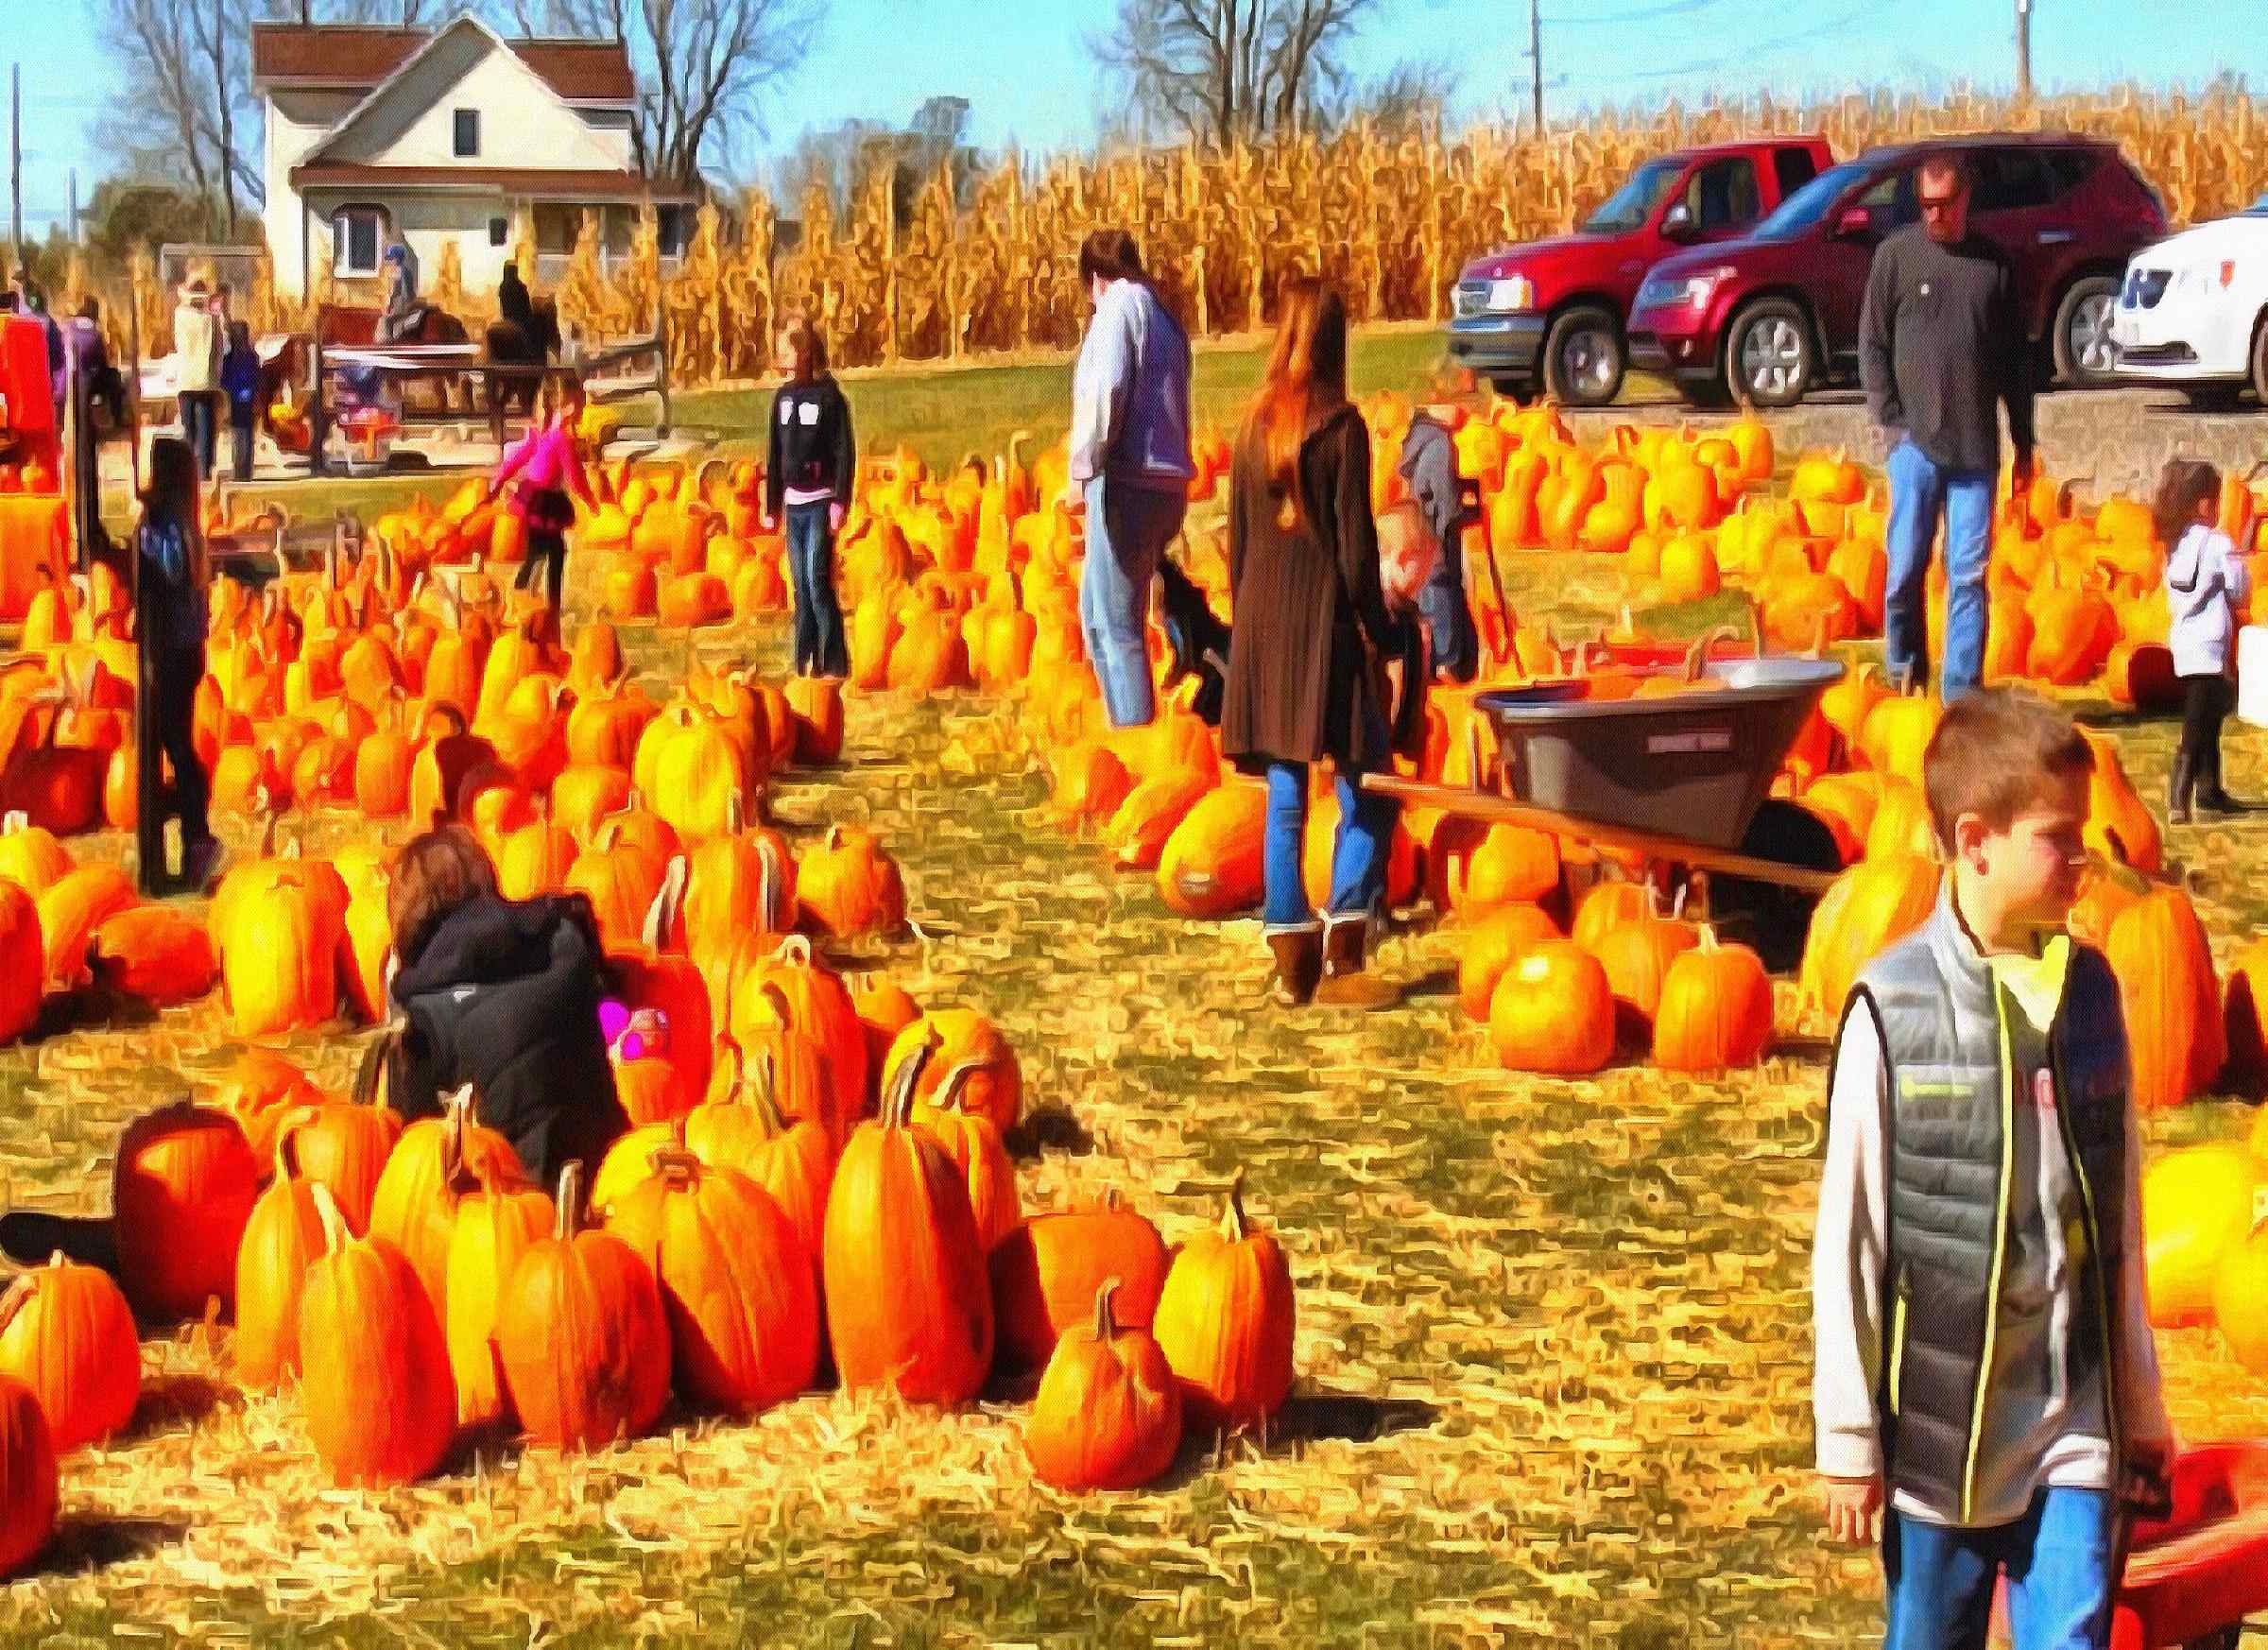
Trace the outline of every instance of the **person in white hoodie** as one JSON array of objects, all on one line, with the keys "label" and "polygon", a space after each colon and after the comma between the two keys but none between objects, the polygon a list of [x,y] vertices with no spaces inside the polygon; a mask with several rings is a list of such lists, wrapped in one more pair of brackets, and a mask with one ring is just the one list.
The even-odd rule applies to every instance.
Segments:
[{"label": "person in white hoodie", "polygon": [[2170,547],[2163,578],[2170,612],[2169,641],[2174,671],[2186,693],[2182,738],[2173,765],[2168,800],[2169,822],[2183,823],[2191,818],[2192,796],[2197,809],[2223,816],[2252,811],[2224,788],[2220,747],[2222,727],[2236,699],[2229,666],[2237,607],[2249,596],[2249,559],[2216,524],[2222,485],[2221,473],[2209,463],[2174,458],[2164,468],[2154,505],[2160,542]]},{"label": "person in white hoodie", "polygon": [[200,479],[211,479],[215,470],[218,411],[220,400],[218,373],[222,335],[209,307],[210,290],[202,275],[193,277],[181,287],[174,317],[175,385],[183,437],[196,455]]},{"label": "person in white hoodie", "polygon": [[1984,1650],[1995,1583],[2005,1572],[2016,1650],[2099,1650],[2107,1645],[2125,1509],[2163,1499],[2170,1443],[2147,1309],[2129,1059],[2118,985],[2103,956],[2062,931],[2078,890],[2093,751],[2066,715],[2030,694],[1994,688],[1950,702],[1925,756],[1925,791],[1948,868],[1933,914],[1868,964],[1844,1010],[1830,1082],[1828,1142],[1813,1261],[1816,1453],[1833,1538],[1867,1542],[1880,1513],[1889,1650]]},{"label": "person in white hoodie", "polygon": [[1087,649],[1113,727],[1147,724],[1156,714],[1145,621],[1165,548],[1181,527],[1194,468],[1190,448],[1190,344],[1185,333],[1143,272],[1136,242],[1122,229],[1091,233],[1080,251],[1079,269],[1096,308],[1076,361],[1065,508],[1087,519],[1080,610]]}]

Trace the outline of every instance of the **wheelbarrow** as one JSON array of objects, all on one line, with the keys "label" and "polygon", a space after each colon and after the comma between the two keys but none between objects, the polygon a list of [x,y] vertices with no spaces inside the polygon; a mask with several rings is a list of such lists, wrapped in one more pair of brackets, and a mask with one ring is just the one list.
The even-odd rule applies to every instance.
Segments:
[{"label": "wheelbarrow", "polygon": [[1775,971],[1796,963],[1813,907],[1843,866],[1839,849],[1828,826],[1796,804],[1768,797],[1771,782],[1823,693],[1845,674],[1835,661],[1773,656],[1711,659],[1703,645],[1690,651],[1686,673],[1713,686],[1650,696],[1597,697],[1580,677],[1479,694],[1473,708],[1496,731],[1501,756],[1497,792],[1418,782],[1382,772],[1362,777],[1365,788],[1462,816],[1515,824],[1709,872],[1713,918],[1727,933],[1750,942]]},{"label": "wheelbarrow", "polygon": [[[2181,1451],[2170,1468],[2172,1507],[2165,1518],[2137,1521],[2128,1533],[2122,1578],[2114,1606],[2110,1650],[2235,1650],[2243,1635],[2245,1617],[2268,1610],[2268,1438],[2209,1443]],[[1995,1594],[1994,1638],[2007,1641],[2004,1581]]]}]

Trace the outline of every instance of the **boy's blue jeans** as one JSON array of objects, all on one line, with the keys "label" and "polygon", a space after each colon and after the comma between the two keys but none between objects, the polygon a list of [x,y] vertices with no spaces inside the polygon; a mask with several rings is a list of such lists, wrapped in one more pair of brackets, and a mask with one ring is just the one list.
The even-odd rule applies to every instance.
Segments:
[{"label": "boy's blue jeans", "polygon": [[1987,585],[1994,473],[1939,466],[1909,439],[1900,441],[1886,462],[1891,493],[1886,533],[1885,670],[1897,683],[1910,664],[1916,687],[1926,687],[1929,671],[1926,594],[1927,571],[1940,518],[1944,521],[1949,590],[1941,696],[1947,703],[1980,686],[1987,629]]},{"label": "boy's blue jeans", "polygon": [[1151,592],[1166,546],[1180,529],[1188,504],[1182,493],[1141,488],[1097,476],[1086,483],[1085,557],[1078,602],[1086,647],[1112,725],[1121,728],[1150,723],[1156,712],[1145,628]]},{"label": "boy's blue jeans", "polygon": [[1882,1521],[1888,1627],[1883,1650],[1984,1650],[1997,1573],[2006,1568],[2012,1650],[2105,1650],[2117,1582],[2112,1573],[2115,1507],[2107,1491],[2051,1487],[2038,1490],[2025,1515],[2012,1524],[1978,1529],[1938,1526],[1886,1511]]},{"label": "boy's blue jeans", "polygon": [[833,581],[834,543],[829,521],[829,503],[786,507],[784,511],[794,605],[793,638],[795,671],[803,676],[848,677],[849,668],[845,625]]},{"label": "boy's blue jeans", "polygon": [[[1327,907],[1332,918],[1368,916],[1384,896],[1390,843],[1400,807],[1395,799],[1361,790],[1350,773],[1341,771],[1335,779],[1340,816],[1333,846],[1332,887]],[[1308,813],[1309,765],[1298,762],[1272,761],[1267,769],[1268,803],[1263,852],[1264,894],[1263,923],[1269,930],[1303,928],[1316,921],[1304,885],[1303,852]]]}]

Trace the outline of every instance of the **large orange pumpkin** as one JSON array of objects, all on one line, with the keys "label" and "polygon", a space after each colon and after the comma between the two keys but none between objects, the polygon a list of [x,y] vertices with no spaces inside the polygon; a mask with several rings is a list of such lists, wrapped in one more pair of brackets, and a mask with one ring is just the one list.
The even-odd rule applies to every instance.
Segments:
[{"label": "large orange pumpkin", "polygon": [[498,1317],[505,1292],[524,1251],[553,1229],[557,1216],[550,1194],[500,1172],[498,1161],[475,1157],[466,1164],[473,1183],[456,1201],[449,1234],[444,1331],[461,1425],[481,1426],[510,1416],[507,1384],[497,1344]]},{"label": "large orange pumpkin", "polygon": [[2127,907],[2112,920],[2105,951],[2119,983],[2131,1054],[2133,1101],[2143,1113],[2168,1109],[2209,1089],[2219,1076],[2226,1057],[2221,996],[2205,934],[2187,895],[2176,887],[2160,885]]},{"label": "large orange pumpkin", "polygon": [[1093,1293],[1109,1280],[1121,1284],[1115,1304],[1120,1320],[1130,1328],[1149,1325],[1168,1269],[1168,1256],[1155,1226],[1140,1213],[1120,1207],[1113,1187],[1098,1207],[1038,1214],[1005,1237],[988,1256],[999,1349],[1004,1362],[1025,1367],[1044,1367],[1062,1333],[1087,1319]]},{"label": "large orange pumpkin", "polygon": [[1933,861],[1910,855],[1864,860],[1840,874],[1823,895],[1812,917],[1799,973],[1799,989],[1804,1005],[1827,1016],[1840,1017],[1852,985],[1874,956],[1927,920],[1938,896],[1942,872]]},{"label": "large orange pumpkin", "polygon": [[952,1075],[961,1075],[960,1107],[988,1117],[1004,1135],[1015,1126],[1022,1109],[1021,1070],[1014,1049],[995,1024],[980,1012],[963,1008],[932,1009],[898,1032],[883,1063],[882,1086],[888,1089],[901,1064],[922,1043],[935,1041],[936,1051],[915,1093],[918,1101],[931,1102]]},{"label": "large orange pumpkin", "polygon": [[870,831],[839,825],[831,826],[822,844],[805,853],[797,869],[797,901],[806,921],[834,938],[898,932],[905,921],[905,893],[900,868]]},{"label": "large orange pumpkin", "polygon": [[473,1121],[474,1091],[468,1083],[443,1098],[443,1114],[408,1124],[387,1158],[372,1193],[369,1230],[397,1246],[411,1262],[445,1322],[447,1273],[456,1205],[461,1195],[490,1180],[509,1185],[524,1179],[524,1171],[508,1138]]},{"label": "large orange pumpkin", "polygon": [[301,1174],[330,1189],[351,1230],[358,1237],[368,1232],[379,1180],[403,1129],[402,1120],[373,1090],[369,1102],[358,1104],[329,1101],[301,1109],[280,1126],[279,1139],[289,1145]]},{"label": "large orange pumpkin", "polygon": [[137,1119],[126,1131],[119,1147],[114,1175],[113,1221],[123,1283],[143,1317],[169,1322],[203,1316],[209,1298],[218,1297],[225,1312],[232,1310],[237,1249],[257,1194],[259,1175],[244,1135],[232,1119],[184,1099]]},{"label": "large orange pumpkin", "polygon": [[994,1329],[985,1260],[964,1175],[936,1139],[909,1122],[914,1089],[930,1056],[926,1045],[904,1063],[879,1118],[860,1125],[844,1149],[830,1194],[823,1240],[822,1273],[830,1340],[846,1388],[891,1386],[906,1401],[956,1406],[975,1395],[990,1367]]},{"label": "large orange pumpkin", "polygon": [[104,988],[161,1007],[189,1001],[209,992],[218,976],[218,965],[205,927],[172,905],[149,904],[127,907],[103,920],[94,930],[88,946],[87,964],[95,983]]},{"label": "large orange pumpkin", "polygon": [[1654,1025],[1654,1061],[1667,1071],[1710,1072],[1755,1064],[1769,1045],[1775,1026],[1771,981],[1758,954],[1743,944],[1718,944],[1712,930],[1703,928],[1698,947],[1676,957],[1666,970]]},{"label": "large orange pumpkin", "polygon": [[1557,923],[1538,906],[1516,902],[1488,911],[1467,936],[1459,954],[1458,991],[1459,1005],[1472,1019],[1486,1020],[1498,983],[1520,956],[1537,945],[1561,937]]},{"label": "large orange pumpkin", "polygon": [[1548,939],[1532,946],[1514,958],[1496,986],[1489,1006],[1489,1037],[1499,1061],[1511,1070],[1583,1075],[1603,1069],[1614,1056],[1617,1025],[1615,1003],[1607,978],[1598,960],[1571,941]]},{"label": "large orange pumpkin", "polygon": [[14,1041],[36,1023],[43,1001],[45,962],[37,906],[32,895],[11,882],[0,881],[0,1044]]},{"label": "large orange pumpkin", "polygon": [[1195,1232],[1177,1252],[1162,1286],[1153,1320],[1156,1337],[1181,1386],[1187,1415],[1212,1428],[1263,1424],[1281,1407],[1294,1380],[1295,1303],[1288,1264],[1273,1234],[1248,1223],[1242,1203],[1242,1169],[1232,1179],[1220,1225]]},{"label": "large orange pumpkin", "polygon": [[1256,906],[1264,892],[1262,851],[1266,832],[1267,794],[1261,786],[1240,782],[1221,785],[1199,799],[1172,831],[1162,847],[1156,874],[1160,899],[1169,910],[1192,918],[1223,918]]},{"label": "large orange pumpkin", "polygon": [[54,1450],[63,1452],[109,1437],[130,1421],[140,1395],[141,1360],[138,1333],[129,1303],[112,1279],[99,1268],[69,1262],[59,1251],[47,1266],[23,1271],[0,1300],[0,1374],[22,1382],[33,1391],[48,1419]]},{"label": "large orange pumpkin", "polygon": [[[763,1053],[750,1062],[729,1039],[718,1062],[710,1099],[684,1118],[681,1131],[685,1147],[712,1166],[731,1168],[746,1175],[779,1203],[801,1240],[815,1274],[823,1249],[825,1212],[835,1161],[835,1147],[824,1125],[809,1113],[790,1119],[777,1103],[774,1057]],[[817,1071],[816,1050],[810,1051],[812,1069]],[[809,1049],[808,1041],[791,1031],[790,1036]]]},{"label": "large orange pumpkin", "polygon": [[515,1266],[499,1308],[496,1338],[511,1401],[531,1440],[555,1448],[587,1450],[643,1433],[653,1424],[666,1401],[670,1381],[670,1334],[654,1272],[621,1238],[606,1230],[581,1227],[581,1164],[570,1162],[560,1179],[555,1233],[529,1246]]},{"label": "large orange pumpkin", "polygon": [[289,1133],[278,1142],[275,1175],[251,1210],[239,1246],[236,1266],[236,1322],[232,1349],[237,1377],[253,1389],[270,1389],[301,1367],[298,1323],[306,1272],[325,1251],[326,1242],[313,1182],[296,1171]]},{"label": "large orange pumpkin", "polygon": [[748,1177],[734,1169],[712,1167],[685,1150],[657,1152],[654,1176],[612,1209],[607,1225],[654,1267],[670,1327],[673,1366],[680,1392],[696,1404],[743,1415],[755,1414],[808,1388],[816,1375],[819,1353],[819,1317],[816,1278],[806,1247],[779,1204]]},{"label": "large orange pumpkin", "polygon": [[865,1031],[850,991],[839,975],[816,957],[808,937],[793,934],[776,941],[765,936],[743,947],[733,962],[729,1032],[750,1056],[765,1040],[765,1025],[777,1017],[776,1003],[765,988],[774,987],[789,1007],[792,1024],[819,1046],[833,1091],[837,1117],[851,1117],[864,1108],[870,1070]]},{"label": "large orange pumpkin", "polygon": [[60,1491],[60,1480],[52,1434],[38,1397],[24,1383],[11,1377],[0,1377],[0,1577],[17,1573],[44,1548],[54,1532]]},{"label": "large orange pumpkin", "polygon": [[2163,1329],[2202,1321],[2211,1313],[2215,1275],[2225,1256],[2250,1234],[2268,1171],[2242,1143],[2230,1142],[2178,1148],[2153,1161],[2139,1177],[2150,1322]]},{"label": "large orange pumpkin", "polygon": [[314,1190],[327,1251],[307,1269],[301,1303],[299,1340],[303,1368],[302,1392],[309,1434],[318,1456],[343,1486],[377,1487],[414,1481],[438,1469],[454,1441],[456,1408],[446,1348],[434,1306],[406,1258],[385,1240],[352,1238],[328,1190],[318,1185]]}]

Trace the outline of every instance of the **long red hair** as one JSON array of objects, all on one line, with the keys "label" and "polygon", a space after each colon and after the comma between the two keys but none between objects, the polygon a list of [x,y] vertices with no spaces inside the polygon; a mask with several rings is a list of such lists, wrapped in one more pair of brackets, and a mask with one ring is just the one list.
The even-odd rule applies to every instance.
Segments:
[{"label": "long red hair", "polygon": [[1301,516],[1297,471],[1299,452],[1309,433],[1347,403],[1347,327],[1344,302],[1337,291],[1314,276],[1292,276],[1280,287],[1279,326],[1261,387],[1247,416],[1244,438],[1259,442],[1270,492],[1279,499],[1279,524],[1284,527],[1296,526]]}]

